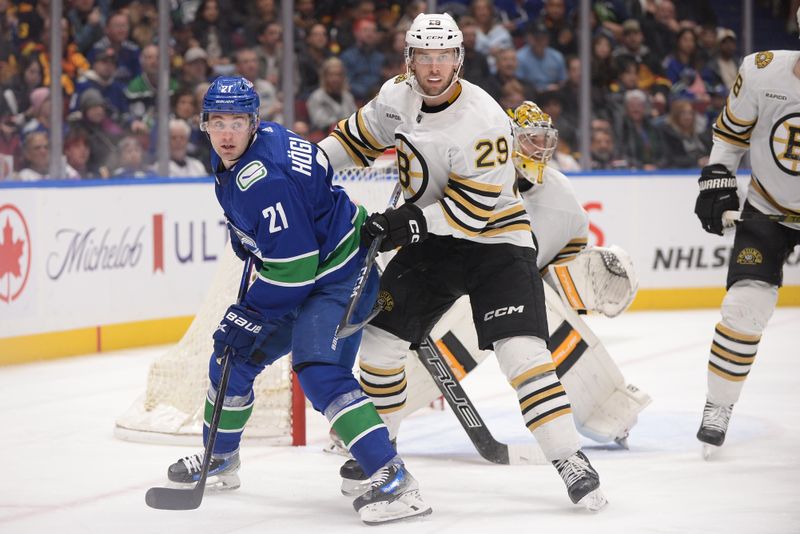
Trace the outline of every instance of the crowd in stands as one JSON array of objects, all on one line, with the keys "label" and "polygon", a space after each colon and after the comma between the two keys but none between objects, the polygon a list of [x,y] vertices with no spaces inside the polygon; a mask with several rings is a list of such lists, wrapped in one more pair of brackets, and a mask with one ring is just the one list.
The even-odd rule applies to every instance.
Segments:
[{"label": "crowd in stands", "polygon": [[[591,8],[591,164],[594,169],[696,168],[705,165],[711,144],[711,128],[736,80],[741,49],[735,32],[719,26],[710,0],[594,0]],[[63,143],[66,178],[148,177],[155,174],[158,69],[157,0],[66,0],[60,25],[62,38]],[[465,58],[462,77],[486,89],[504,108],[513,108],[525,100],[535,100],[552,117],[561,137],[554,164],[567,171],[578,170],[580,59],[578,55],[578,0],[468,0],[438,2],[438,11],[452,13],[464,34]],[[261,97],[261,119],[282,122],[287,104],[282,93],[283,31],[279,1],[271,0],[171,0],[170,67],[169,173],[173,176],[207,175],[210,145],[199,128],[198,113],[205,90],[216,76],[236,74],[250,78]],[[293,105],[295,123],[286,126],[315,142],[321,139],[341,120],[370,99],[386,79],[405,72],[404,36],[413,18],[427,8],[427,1],[358,0],[294,0],[295,64],[291,70],[297,92]],[[52,29],[49,0],[0,0],[0,136],[1,180],[33,180],[48,178],[51,118],[49,36]],[[778,11],[796,9],[797,0],[769,1]]]}]

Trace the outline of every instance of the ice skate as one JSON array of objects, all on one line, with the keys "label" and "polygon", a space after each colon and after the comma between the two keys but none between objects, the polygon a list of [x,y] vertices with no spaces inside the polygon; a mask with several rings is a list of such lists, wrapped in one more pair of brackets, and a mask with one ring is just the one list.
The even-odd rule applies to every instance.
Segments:
[{"label": "ice skate", "polygon": [[393,461],[377,471],[373,476],[368,490],[363,494],[354,500],[353,505],[364,523],[368,525],[376,525],[419,517],[430,514],[433,510],[421,499],[418,483],[406,469],[402,462]]},{"label": "ice skate", "polygon": [[359,496],[366,492],[369,488],[371,481],[356,460],[350,459],[344,463],[340,469],[340,475],[342,479],[341,491],[344,496]]},{"label": "ice skate", "polygon": [[732,411],[733,405],[717,405],[707,400],[703,411],[703,415],[701,425],[697,433],[697,437],[703,444],[703,458],[708,459],[724,442],[728,426]]},{"label": "ice skate", "polygon": [[599,476],[581,450],[565,459],[552,462],[565,483],[567,488],[569,497],[573,503],[582,505],[592,511],[598,511],[606,505],[607,501],[600,489]]},{"label": "ice skate", "polygon": [[[231,490],[239,488],[240,484],[238,473],[240,461],[238,452],[226,458],[218,458],[212,457],[206,484],[206,489],[219,490]],[[173,486],[180,487],[195,484],[199,479],[203,461],[204,451],[196,454],[182,458],[170,466],[168,470],[168,477]]]}]

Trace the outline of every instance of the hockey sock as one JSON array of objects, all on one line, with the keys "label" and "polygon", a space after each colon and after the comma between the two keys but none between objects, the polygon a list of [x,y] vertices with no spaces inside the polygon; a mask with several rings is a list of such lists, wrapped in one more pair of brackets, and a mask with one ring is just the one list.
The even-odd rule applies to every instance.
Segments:
[{"label": "hockey sock", "polygon": [[405,406],[407,395],[407,380],[404,366],[392,369],[383,369],[367,365],[362,362],[359,366],[360,381],[362,389],[371,397],[376,409],[381,416],[386,416],[400,410]]},{"label": "hockey sock", "polygon": [[388,430],[378,414],[373,403],[363,392],[349,369],[336,365],[312,364],[303,367],[296,372],[306,395],[316,409],[325,415],[332,427],[364,470],[369,477],[397,455],[389,439]]},{"label": "hockey sock", "polygon": [[522,414],[527,428],[533,433],[546,457],[550,461],[566,458],[579,448],[577,434],[572,417],[572,410],[564,389],[555,372],[554,365],[550,363],[537,366],[519,375],[510,382],[516,391]]},{"label": "hockey sock", "polygon": [[[220,418],[217,436],[214,446],[213,456],[223,458],[231,455],[238,450],[243,430],[252,412],[254,403],[254,397],[252,392],[247,396],[226,396],[224,402]],[[210,422],[212,418],[214,402],[216,397],[216,390],[209,389],[205,402],[204,413],[203,442],[205,445],[208,435]]]},{"label": "hockey sock", "polygon": [[722,405],[732,405],[738,400],[745,380],[753,364],[761,336],[742,334],[718,322],[716,326],[709,357],[708,372],[708,397],[711,402]]}]

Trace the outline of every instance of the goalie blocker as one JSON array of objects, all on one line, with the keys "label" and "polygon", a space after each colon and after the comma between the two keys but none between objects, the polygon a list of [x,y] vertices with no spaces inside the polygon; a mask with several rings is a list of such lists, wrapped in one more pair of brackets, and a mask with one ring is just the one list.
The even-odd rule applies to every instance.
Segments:
[{"label": "goalie blocker", "polygon": [[[582,435],[601,443],[615,441],[625,448],[628,434],[637,421],[637,416],[651,401],[650,396],[631,384],[627,384],[621,372],[601,342],[576,311],[596,311],[612,317],[622,313],[634,299],[638,284],[629,256],[619,246],[586,248],[568,262],[550,266],[544,285],[550,341],[549,347],[556,365],[556,372],[569,396],[577,429]],[[480,351],[467,298],[462,296],[438,323],[431,334],[437,345],[460,380],[486,358],[490,351]],[[415,357],[409,357],[406,362],[408,397],[404,408],[397,412],[383,416],[392,437],[396,436],[401,421],[416,410],[428,405],[441,395],[432,379]],[[558,287],[558,293],[551,285]],[[560,269],[561,275],[554,274]]]}]

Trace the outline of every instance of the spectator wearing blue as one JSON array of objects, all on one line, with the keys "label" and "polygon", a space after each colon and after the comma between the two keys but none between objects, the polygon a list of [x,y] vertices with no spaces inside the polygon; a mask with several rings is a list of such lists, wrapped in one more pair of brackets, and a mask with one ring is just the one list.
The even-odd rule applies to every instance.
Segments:
[{"label": "spectator wearing blue", "polygon": [[[505,28],[514,35],[521,35],[527,26],[531,21],[535,20],[545,6],[550,2],[546,0],[495,0],[494,5],[502,21]],[[551,0],[559,2],[563,5],[564,0]]]},{"label": "spectator wearing blue", "polygon": [[697,39],[693,30],[689,28],[682,28],[678,33],[673,53],[666,57],[663,62],[666,77],[674,84],[682,77],[684,70],[688,68],[697,69],[698,65],[697,56]]},{"label": "spectator wearing blue", "polygon": [[382,82],[382,67],[384,60],[384,54],[376,50],[380,36],[377,31],[376,23],[369,19],[359,19],[354,22],[353,27],[356,43],[341,54],[341,59],[345,66],[349,88],[359,104],[366,102],[376,93]]},{"label": "spectator wearing blue", "polygon": [[71,97],[69,109],[71,113],[81,110],[79,104],[81,95],[87,90],[91,88],[97,89],[104,99],[110,118],[119,123],[123,123],[127,120],[128,110],[128,100],[125,94],[125,86],[114,78],[117,67],[117,57],[114,48],[109,48],[102,53],[97,54],[91,69],[86,71],[78,78],[75,91]]},{"label": "spectator wearing blue", "polygon": [[130,38],[130,22],[128,16],[123,12],[118,12],[111,15],[106,23],[105,36],[94,44],[87,57],[90,63],[94,62],[96,55],[105,53],[110,48],[115,50],[117,57],[117,68],[114,77],[122,83],[127,83],[141,72],[139,60],[140,49]]},{"label": "spectator wearing blue", "polygon": [[567,77],[564,57],[561,53],[549,46],[549,30],[540,22],[536,22],[529,26],[526,35],[527,44],[517,52],[518,65],[517,72],[517,77],[533,86],[538,91],[548,91],[558,89],[565,81]]},{"label": "spectator wearing blue", "polygon": [[125,135],[119,142],[119,165],[112,173],[113,177],[128,178],[146,178],[155,176],[155,173],[149,170],[145,158],[145,152],[138,137],[134,135]]}]

